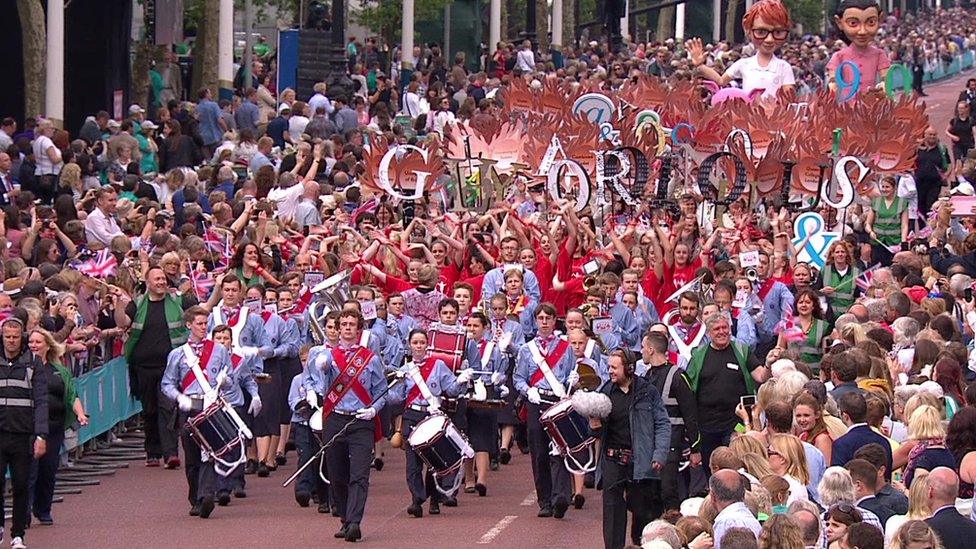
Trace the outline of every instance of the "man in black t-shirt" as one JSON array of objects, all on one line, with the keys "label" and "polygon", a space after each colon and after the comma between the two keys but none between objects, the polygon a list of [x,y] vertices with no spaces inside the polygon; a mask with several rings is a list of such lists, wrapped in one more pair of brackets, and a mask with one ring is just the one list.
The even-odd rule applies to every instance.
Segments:
[{"label": "man in black t-shirt", "polygon": [[727,314],[719,312],[709,316],[705,322],[710,342],[699,347],[693,353],[686,374],[697,398],[699,428],[701,439],[702,463],[708,464],[711,452],[719,446],[727,445],[738,419],[734,411],[742,396],[755,394],[757,386],[768,378],[770,372],[746,346],[731,340],[731,320]]}]

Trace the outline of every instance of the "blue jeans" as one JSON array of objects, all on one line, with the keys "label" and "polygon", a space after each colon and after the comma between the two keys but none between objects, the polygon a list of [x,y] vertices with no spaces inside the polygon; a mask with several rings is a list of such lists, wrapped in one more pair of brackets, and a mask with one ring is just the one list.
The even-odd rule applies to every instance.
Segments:
[{"label": "blue jeans", "polygon": [[56,475],[60,462],[61,449],[64,441],[64,429],[51,426],[47,439],[45,454],[39,459],[32,461],[29,479],[29,488],[28,493],[30,507],[35,517],[50,517],[55,487]]}]

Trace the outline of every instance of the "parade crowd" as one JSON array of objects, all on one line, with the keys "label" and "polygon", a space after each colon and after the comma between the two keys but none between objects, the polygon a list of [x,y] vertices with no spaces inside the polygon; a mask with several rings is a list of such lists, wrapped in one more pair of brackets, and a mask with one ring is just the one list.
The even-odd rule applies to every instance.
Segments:
[{"label": "parade crowd", "polygon": [[[0,495],[8,465],[13,492],[12,548],[23,548],[26,527],[53,524],[51,503],[66,430],[88,423],[73,378],[120,355],[128,362],[131,394],[141,403],[147,467],[185,470],[190,515],[209,518],[218,506],[245,505],[248,476],[285,478],[331,441],[322,458],[297,477],[295,503],[335,517],[336,539],[361,540],[370,474],[385,474],[383,455],[406,450],[407,514],[474,513],[494,482],[522,482],[504,472],[511,460],[531,459],[539,517],[561,519],[602,498],[606,547],[963,548],[976,533],[972,503],[976,469],[976,299],[976,214],[955,209],[950,197],[972,195],[976,171],[970,102],[976,103],[976,79],[968,82],[948,128],[928,128],[913,171],[877,179],[877,198],[857,200],[843,212],[823,205],[819,211],[838,237],[818,252],[824,263],[799,261],[791,211],[775,199],[739,200],[726,209],[731,225],[707,217],[701,195],[682,194],[674,212],[643,207],[615,227],[597,227],[592,211],[552,197],[531,174],[511,174],[511,194],[482,211],[459,207],[436,192],[412,201],[396,200],[364,182],[366,155],[375,142],[412,145],[499,116],[503,89],[514,79],[615,91],[628,79],[707,80],[748,88],[791,86],[800,94],[832,85],[832,56],[861,55],[859,40],[789,35],[789,16],[776,0],[761,0],[746,15],[747,44],[631,43],[616,54],[597,42],[540,54],[529,44],[503,44],[474,72],[461,54],[450,64],[438,46],[414,48],[409,83],[380,70],[375,41],[347,47],[353,94],[333,96],[323,81],[308,98],[275,86],[274,60],[255,61],[252,85],[241,84],[232,102],[202,88],[186,101],[174,55],[157,64],[154,100],[129,107],[122,121],[97,112],[75,131],[60,130],[45,118],[0,120],[0,328]],[[915,93],[923,94],[922,74],[976,47],[976,11],[959,8],[892,17],[865,0],[843,0],[837,19],[876,15],[876,53],[913,71]],[[596,469],[568,471],[580,452],[556,452],[540,419],[583,387],[606,396],[610,412],[567,427],[595,438]],[[252,436],[244,457],[224,467],[187,428],[219,395]],[[435,417],[446,417],[468,446],[454,486],[411,447]],[[866,87],[883,81],[865,70]]]}]

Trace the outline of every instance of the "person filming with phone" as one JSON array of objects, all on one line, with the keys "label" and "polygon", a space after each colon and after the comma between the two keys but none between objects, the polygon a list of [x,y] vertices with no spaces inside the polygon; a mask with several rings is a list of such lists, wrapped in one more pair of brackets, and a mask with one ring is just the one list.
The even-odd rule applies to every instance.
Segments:
[{"label": "person filming with phone", "polygon": [[731,320],[726,313],[715,313],[704,319],[709,341],[694,349],[686,374],[692,389],[697,395],[702,462],[708,463],[713,450],[719,446],[727,445],[738,419],[734,413],[742,395],[756,395],[757,386],[768,379],[769,371],[748,347],[731,340]]}]

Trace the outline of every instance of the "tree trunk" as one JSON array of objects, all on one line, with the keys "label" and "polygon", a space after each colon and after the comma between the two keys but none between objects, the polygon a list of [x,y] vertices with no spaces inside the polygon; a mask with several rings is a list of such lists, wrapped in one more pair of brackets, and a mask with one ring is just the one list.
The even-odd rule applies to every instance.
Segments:
[{"label": "tree trunk", "polygon": [[[148,109],[150,81],[149,72],[154,51],[154,44],[151,43],[149,36],[144,35],[140,41],[135,46],[135,54],[132,63],[132,67],[130,91],[130,97],[133,103],[137,103]],[[146,13],[146,4],[144,1],[143,6],[143,11],[144,29],[146,24],[146,20],[149,14]]]},{"label": "tree trunk", "polygon": [[548,2],[545,0],[536,0],[536,29],[537,39],[539,43],[539,51],[544,52],[548,51],[550,42],[549,29],[549,17]]},{"label": "tree trunk", "polygon": [[193,78],[194,86],[189,95],[192,99],[196,98],[196,90],[205,87],[210,89],[212,93],[216,96],[219,85],[217,72],[219,40],[219,0],[204,0],[204,6],[203,17],[200,23],[194,51],[194,69]]},{"label": "tree trunk", "polygon": [[661,9],[659,13],[656,37],[657,41],[663,41],[674,36],[675,12],[676,11],[674,6],[670,6]]},{"label": "tree trunk", "polygon": [[725,25],[726,27],[725,40],[734,44],[736,28],[741,26],[741,22],[737,15],[739,5],[741,0],[729,0],[729,2],[726,13],[726,18]]},{"label": "tree trunk", "polygon": [[24,111],[25,117],[35,116],[43,114],[44,104],[46,57],[46,19],[44,10],[39,0],[17,0],[18,12],[22,34],[23,64],[25,89],[24,90]]},{"label": "tree trunk", "polygon": [[516,4],[515,0],[504,0],[504,5],[501,14],[501,26],[502,40],[508,41],[510,36],[516,36],[517,29],[512,28],[517,25],[517,18],[514,17],[510,18],[509,14],[514,12],[516,8]]},{"label": "tree trunk", "polygon": [[575,5],[578,0],[563,0],[563,20],[562,24],[563,28],[563,46],[570,45],[575,47],[576,43],[576,34]]}]

